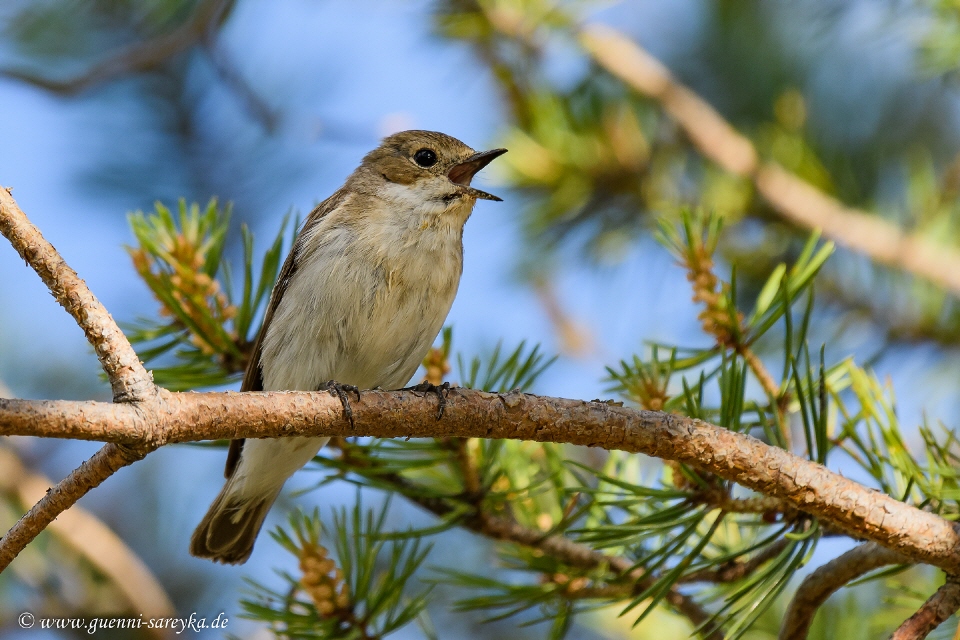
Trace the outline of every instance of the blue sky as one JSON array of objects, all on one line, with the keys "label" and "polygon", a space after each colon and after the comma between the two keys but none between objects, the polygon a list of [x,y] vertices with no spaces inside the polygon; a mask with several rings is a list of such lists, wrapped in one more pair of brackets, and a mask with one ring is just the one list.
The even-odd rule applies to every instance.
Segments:
[{"label": "blue sky", "polygon": [[[197,194],[232,198],[260,238],[271,237],[290,207],[305,213],[336,188],[380,137],[402,127],[446,131],[477,148],[495,147],[506,123],[497,88],[466,47],[442,41],[429,33],[426,2],[291,2],[243,2],[227,27],[221,43],[259,94],[283,113],[277,137],[262,145],[261,133],[227,92],[198,68],[193,93],[206,143],[225,149],[216,171],[231,192]],[[0,184],[12,186],[20,206],[121,322],[155,314],[157,306],[133,272],[122,246],[132,240],[125,219],[126,212],[196,189],[189,163],[173,166],[163,158],[164,149],[151,132],[151,112],[127,108],[122,85],[75,98],[62,99],[10,81],[0,81]],[[546,394],[582,398],[606,397],[603,366],[640,349],[645,340],[704,345],[684,275],[655,243],[643,239],[616,264],[589,267],[566,264],[557,272],[557,294],[567,312],[589,332],[593,347],[584,357],[561,359],[542,379],[536,390]],[[264,536],[251,563],[239,568],[216,567],[186,556],[188,534],[215,493],[221,477],[222,452],[180,447],[164,450],[115,477],[81,502],[116,528],[162,577],[173,580],[182,567],[212,577],[223,587],[205,594],[204,607],[235,607],[241,575],[267,579],[280,557],[275,544]],[[448,322],[455,327],[455,347],[469,354],[484,351],[502,339],[509,347],[524,339],[542,343],[549,354],[558,349],[554,333],[541,304],[515,274],[516,257],[525,251],[519,225],[523,201],[499,185],[495,162],[476,183],[505,197],[503,203],[480,202],[465,231],[465,274]],[[97,380],[97,363],[79,330],[12,250],[0,249],[0,379],[17,394],[32,397],[107,397],[108,388]],[[698,1],[666,3],[649,0],[606,11],[663,58],[682,57],[701,26]],[[923,406],[935,417],[955,415],[955,370],[920,388],[911,382],[937,362],[929,351],[911,348],[880,370],[898,385],[905,418],[919,417]],[[159,167],[152,193],[131,194],[84,182],[104,149],[122,148],[127,157]],[[26,458],[38,460],[50,475],[60,477],[94,449],[91,445],[33,443],[25,447]],[[129,515],[139,513],[131,486],[140,487],[160,516],[147,520],[156,531],[147,537]],[[351,501],[353,489],[335,486],[302,498],[307,507]],[[815,81],[834,85],[844,80],[825,67]],[[316,479],[307,472],[291,484],[304,487]],[[865,344],[853,342],[850,351],[865,350]],[[471,551],[483,557],[485,546]]]}]

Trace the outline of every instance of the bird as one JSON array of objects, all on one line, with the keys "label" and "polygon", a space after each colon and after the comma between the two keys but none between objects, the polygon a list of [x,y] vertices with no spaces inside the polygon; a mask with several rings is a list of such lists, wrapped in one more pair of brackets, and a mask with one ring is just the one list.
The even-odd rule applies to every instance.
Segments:
[{"label": "bird", "polygon": [[[240,391],[328,390],[337,395],[349,413],[348,391],[359,394],[359,389],[398,389],[410,381],[441,329],[457,293],[463,264],[463,229],[478,200],[502,200],[470,185],[474,175],[507,149],[478,152],[454,137],[435,131],[412,130],[391,134],[367,155],[339,189],[313,209],[304,222],[279,273],[256,338]],[[232,440],[225,468],[226,483],[191,537],[190,553],[195,556],[227,564],[241,564],[249,558],[264,520],[287,479],[317,454],[329,437],[292,437],[288,438]]]}]

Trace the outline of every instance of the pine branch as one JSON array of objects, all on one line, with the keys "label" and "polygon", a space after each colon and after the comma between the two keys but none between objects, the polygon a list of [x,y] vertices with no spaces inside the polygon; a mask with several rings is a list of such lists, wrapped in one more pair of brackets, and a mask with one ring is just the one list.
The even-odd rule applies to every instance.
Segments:
[{"label": "pine branch", "polygon": [[4,570],[17,555],[59,515],[87,493],[123,467],[141,459],[157,447],[142,444],[129,446],[121,444],[108,443],[95,454],[54,487],[22,517],[0,540],[0,573]]},{"label": "pine branch", "polygon": [[[560,535],[550,535],[483,511],[482,500],[468,502],[474,509],[463,521],[485,536],[544,550],[576,566],[608,566],[637,582],[635,601],[664,598],[692,620],[711,624],[705,610],[674,588],[677,580],[701,554],[726,511],[796,511],[818,518],[820,526],[874,542],[907,561],[937,565],[952,575],[960,573],[959,535],[952,522],[836,474],[822,466],[740,432],[743,368],[720,366],[718,380],[733,404],[721,404],[721,423],[737,429],[721,428],[700,420],[663,412],[634,410],[614,403],[543,397],[516,392],[494,393],[457,388],[450,391],[443,420],[436,420],[436,397],[408,391],[367,391],[353,404],[353,420],[344,419],[340,402],[325,392],[173,393],[153,386],[128,342],[86,287],[24,217],[6,190],[0,190],[0,228],[85,330],[117,388],[136,388],[136,393],[117,393],[124,403],[0,400],[0,435],[24,435],[104,441],[110,443],[58,485],[0,540],[0,572],[53,518],[118,469],[167,444],[213,439],[312,436],[446,439],[455,445],[466,487],[482,487],[464,439],[471,438],[566,443],[648,455],[689,465],[714,477],[701,488],[710,488],[717,477],[763,493],[761,498],[733,499],[724,487],[716,496],[709,491],[692,492],[701,502],[684,543],[710,512],[710,530],[693,544],[679,564],[659,573],[637,574],[635,561],[602,553]],[[816,387],[808,356],[806,374],[802,379],[794,363],[795,386],[804,416],[816,430],[818,460],[825,431],[825,386],[819,383],[820,409],[816,410]],[[535,375],[542,363],[536,349],[523,362],[522,347],[501,363],[497,356],[484,373],[491,386],[520,381]],[[796,552],[778,554],[777,570],[764,574],[778,590],[806,554],[805,545]],[[774,312],[768,300],[757,326],[768,328],[790,306],[787,292],[781,306]],[[897,473],[913,482],[920,470],[914,460],[900,460]],[[427,507],[450,515],[452,509],[443,497],[420,498]],[[808,283],[819,263],[814,259],[797,279]],[[702,415],[702,387],[699,401],[688,393],[693,415]],[[931,449],[943,459],[953,440]],[[761,566],[764,551],[741,566]],[[479,380],[480,361],[471,365],[471,380]],[[821,358],[819,381],[826,376]],[[125,370],[115,363],[133,361]]]},{"label": "pine branch", "polygon": [[339,401],[325,392],[175,393],[161,391],[161,406],[152,406],[148,412],[135,405],[92,402],[0,400],[0,435],[25,435],[105,441],[151,447],[198,440],[300,436],[322,437],[439,438],[459,437],[522,440],[573,444],[637,453],[688,463],[758,492],[776,498],[846,534],[870,540],[904,554],[913,561],[931,564],[952,573],[960,570],[959,535],[951,522],[868,488],[812,462],[746,435],[678,415],[629,409],[602,402],[590,402],[517,393],[498,394],[455,388],[449,394],[443,420],[436,421],[436,399],[408,391],[367,391],[353,405],[353,423],[344,418]]},{"label": "pine branch", "polygon": [[[116,533],[90,512],[76,505],[50,523],[49,531],[86,561],[115,586],[132,611],[142,613],[145,618],[172,618],[176,616],[176,609],[160,582],[143,560],[132,551]],[[21,504],[29,505],[43,498],[53,483],[47,478],[24,465],[12,449],[0,445],[0,492],[8,494]],[[170,640],[165,629],[149,629],[146,634],[159,640]]]},{"label": "pine branch", "polygon": [[786,504],[782,500],[766,496],[756,496],[748,498],[732,498],[727,490],[705,490],[697,493],[694,497],[694,501],[712,505],[728,513],[755,514],[781,513],[789,517],[795,515],[796,509]]},{"label": "pine branch", "polygon": [[790,432],[785,419],[786,407],[790,400],[787,387],[781,388],[746,339],[748,333],[743,316],[735,307],[736,301],[729,296],[730,285],[721,281],[715,274],[713,257],[719,238],[721,219],[709,217],[700,223],[701,230],[685,212],[683,220],[686,237],[680,242],[669,240],[668,229],[662,230],[667,242],[687,272],[687,278],[693,289],[693,301],[703,305],[703,311],[698,315],[703,331],[707,334],[713,336],[719,348],[729,350],[741,356],[769,398],[772,408],[777,412],[783,447],[790,450]]},{"label": "pine branch", "polygon": [[960,291],[960,255],[958,251],[903,232],[895,225],[867,212],[848,207],[773,162],[762,162],[752,142],[733,128],[709,103],[675,79],[659,61],[617,30],[596,24],[585,27],[580,34],[580,42],[597,64],[638,92],[656,101],[678,124],[701,153],[728,172],[753,181],[760,195],[786,220],[808,230],[821,230],[824,235],[851,250],[863,254],[875,262],[915,275],[958,295]]},{"label": "pine branch", "polygon": [[[569,566],[587,569],[609,566],[617,574],[628,576],[634,569],[634,562],[625,557],[608,555],[573,541],[564,536],[547,534],[540,530],[524,526],[511,519],[482,512],[482,507],[473,501],[467,505],[474,510],[461,518],[460,524],[466,528],[489,538],[510,542],[541,551],[558,559]],[[442,518],[449,516],[455,512],[456,500],[423,495],[419,488],[398,473],[376,473],[378,482],[390,487],[427,511]],[[330,444],[340,447],[349,460],[349,449],[345,448],[342,439],[333,439]]]},{"label": "pine branch", "polygon": [[902,624],[891,636],[891,640],[921,640],[960,609],[960,584],[953,578],[948,578],[945,584],[940,587],[920,608],[917,612]]},{"label": "pine branch", "polygon": [[705,569],[688,574],[680,578],[678,582],[683,583],[691,583],[706,582],[718,584],[736,582],[751,574],[759,568],[779,555],[788,547],[791,541],[785,537],[768,546],[761,552],[746,560],[737,560],[725,563],[713,568]]},{"label": "pine branch", "polygon": [[11,195],[11,189],[0,187],[0,230],[30,267],[34,269],[49,289],[54,298],[68,311],[78,324],[93,347],[111,384],[115,401],[142,401],[155,391],[152,380],[128,341],[111,316],[74,270],[70,268],[56,250],[27,218]]},{"label": "pine branch", "polygon": [[911,558],[874,543],[866,543],[848,551],[820,567],[805,578],[798,589],[786,612],[780,631],[779,640],[805,640],[816,613],[832,594],[853,580],[883,566],[909,563]]}]

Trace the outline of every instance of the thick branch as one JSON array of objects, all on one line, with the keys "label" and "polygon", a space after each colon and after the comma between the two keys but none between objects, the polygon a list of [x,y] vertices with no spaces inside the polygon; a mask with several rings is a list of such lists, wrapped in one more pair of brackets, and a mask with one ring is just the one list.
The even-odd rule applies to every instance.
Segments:
[{"label": "thick branch", "polygon": [[7,189],[0,187],[0,231],[10,242],[23,259],[36,271],[58,302],[69,312],[84,331],[110,380],[115,401],[142,400],[154,391],[152,379],[142,365],[137,355],[108,312],[74,270],[70,268],[54,248],[25,216]]},{"label": "thick branch", "polygon": [[922,605],[918,611],[901,625],[891,636],[891,640],[921,640],[952,615],[960,608],[960,583],[948,578],[947,582],[943,585]]},{"label": "thick branch", "polygon": [[436,421],[436,399],[411,392],[368,391],[353,406],[355,428],[342,417],[340,403],[326,393],[290,392],[162,394],[160,406],[148,412],[133,406],[92,402],[0,400],[0,435],[31,435],[153,445],[201,440],[283,436],[472,437],[566,443],[639,453],[691,464],[814,515],[830,527],[903,553],[912,561],[931,564],[952,573],[960,572],[960,536],[950,522],[856,483],[821,466],[753,438],[686,417],[614,406],[604,403],[534,396],[520,393],[496,394],[457,388],[450,393],[444,419]]},{"label": "thick branch", "polygon": [[827,601],[830,596],[849,582],[883,566],[908,563],[910,559],[901,554],[873,543],[867,543],[850,550],[825,564],[807,576],[801,584],[789,606],[780,630],[779,640],[805,640],[817,610]]},{"label": "thick branch", "polygon": [[581,33],[581,43],[599,65],[638,92],[656,101],[671,115],[702,154],[730,173],[752,180],[761,196],[784,218],[801,227],[821,231],[828,238],[879,263],[914,274],[956,294],[960,294],[960,255],[955,251],[917,236],[905,234],[897,226],[874,215],[847,206],[772,162],[761,162],[752,142],[738,132],[706,101],[675,79],[662,64],[633,41],[614,29],[599,25],[590,25]]},{"label": "thick branch", "polygon": [[80,498],[107,478],[121,468],[142,458],[154,448],[142,446],[133,447],[111,443],[106,445],[52,489],[0,539],[0,573],[4,570],[15,557],[60,514],[71,506]]}]

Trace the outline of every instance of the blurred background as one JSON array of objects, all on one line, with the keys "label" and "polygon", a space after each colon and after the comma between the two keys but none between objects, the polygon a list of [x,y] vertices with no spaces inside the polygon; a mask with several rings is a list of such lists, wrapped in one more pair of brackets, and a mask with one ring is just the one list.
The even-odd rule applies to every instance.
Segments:
[{"label": "blurred background", "polygon": [[[528,340],[561,357],[536,383],[539,393],[588,399],[609,396],[605,367],[642,350],[646,341],[706,346],[685,273],[651,236],[656,219],[696,206],[724,215],[721,274],[736,262],[743,296],[753,296],[776,264],[797,254],[810,232],[778,215],[749,182],[711,164],[656,102],[637,95],[597,66],[574,33],[580,24],[611,24],[638,43],[752,141],[761,158],[772,159],[824,192],[920,236],[959,251],[957,194],[960,189],[960,28],[955,3],[935,0],[626,0],[621,2],[321,0],[5,0],[0,9],[0,184],[12,186],[19,204],[122,324],[157,316],[158,303],[137,276],[123,247],[134,242],[125,216],[178,200],[232,202],[235,235],[227,250],[239,256],[239,222],[250,225],[263,251],[287,213],[303,215],[337,188],[381,137],[410,127],[443,131],[478,149],[506,146],[511,152],[482,173],[476,184],[505,198],[503,203],[480,202],[466,228],[464,277],[450,317],[455,351],[473,354]],[[957,422],[960,411],[960,312],[955,294],[864,256],[839,250],[822,273],[812,333],[839,358],[852,354],[892,382],[902,423]],[[223,450],[168,447],[118,474],[78,503],[120,537],[157,580],[179,615],[230,616],[229,634],[259,638],[262,628],[236,618],[245,576],[268,583],[294,560],[264,536],[250,562],[240,567],[215,566],[187,555],[188,537],[222,482]],[[0,249],[0,381],[10,397],[109,400],[109,389],[82,334],[13,251]],[[20,610],[64,616],[124,610],[113,584],[85,570],[83,557],[56,536],[46,536],[24,553],[0,579],[0,635],[13,638],[73,637],[63,633],[21,632],[15,622]],[[26,473],[60,479],[97,447],[89,444],[19,439],[11,444]],[[450,596],[440,594],[430,611],[442,638],[540,637],[537,627],[516,631],[513,624],[480,625],[478,616],[448,614]],[[293,504],[328,509],[354,500],[354,488],[334,483],[296,499],[290,492],[318,482],[316,469],[295,476],[273,520]],[[483,567],[496,561],[488,542],[454,531],[438,539],[434,553]],[[598,616],[571,638],[647,637],[613,616]],[[11,480],[1,515],[6,526],[23,512]],[[396,508],[392,519],[426,522],[414,508]]]}]

